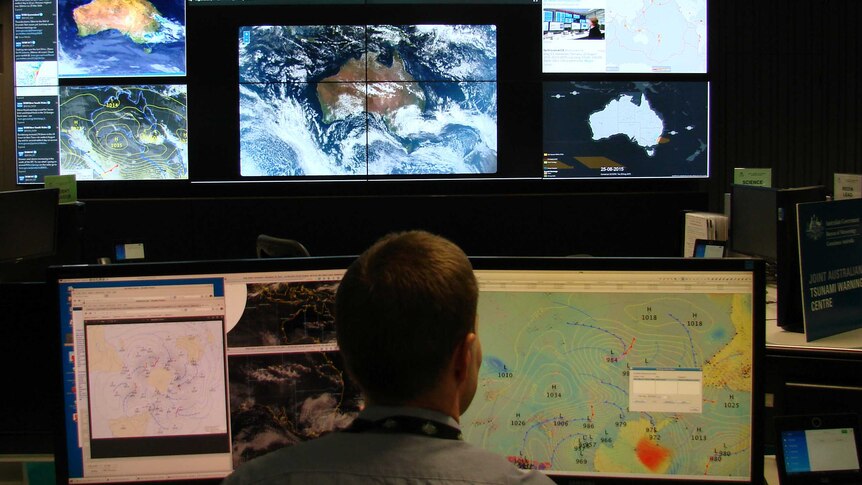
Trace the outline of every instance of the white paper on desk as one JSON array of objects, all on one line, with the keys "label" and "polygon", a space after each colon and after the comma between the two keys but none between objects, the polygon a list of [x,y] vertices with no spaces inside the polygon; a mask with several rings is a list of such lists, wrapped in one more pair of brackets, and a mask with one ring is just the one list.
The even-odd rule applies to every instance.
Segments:
[{"label": "white paper on desk", "polygon": [[687,257],[693,257],[696,239],[703,239],[705,240],[714,239],[710,237],[709,222],[708,218],[701,217],[697,214],[688,212],[685,216],[684,241],[683,253],[682,256]]}]

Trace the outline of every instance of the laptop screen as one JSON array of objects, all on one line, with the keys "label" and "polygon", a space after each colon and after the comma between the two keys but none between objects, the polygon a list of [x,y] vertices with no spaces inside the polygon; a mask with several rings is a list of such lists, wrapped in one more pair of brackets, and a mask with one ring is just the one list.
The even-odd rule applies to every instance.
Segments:
[{"label": "laptop screen", "polygon": [[860,466],[855,434],[853,428],[836,428],[832,429],[813,429],[782,432],[781,436],[784,449],[784,466],[787,474],[836,471],[859,471]]}]

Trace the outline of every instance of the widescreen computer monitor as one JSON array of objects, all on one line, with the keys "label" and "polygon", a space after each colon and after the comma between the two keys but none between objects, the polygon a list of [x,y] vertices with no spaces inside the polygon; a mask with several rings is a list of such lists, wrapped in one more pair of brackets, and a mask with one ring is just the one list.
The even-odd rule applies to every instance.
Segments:
[{"label": "widescreen computer monitor", "polygon": [[[539,468],[555,479],[566,480],[576,476],[608,484],[637,478],[678,479],[678,483],[756,483],[762,476],[760,353],[763,348],[763,282],[761,261],[744,259],[472,258],[480,286],[479,326],[484,355],[478,391],[469,411],[461,418],[465,439],[506,457],[514,466]],[[363,404],[358,388],[348,380],[334,340],[332,302],[339,279],[352,258],[299,258],[187,263],[158,263],[57,268],[55,275],[60,328],[65,438],[57,454],[58,474],[71,482],[219,479],[249,459],[347,426]]]}]

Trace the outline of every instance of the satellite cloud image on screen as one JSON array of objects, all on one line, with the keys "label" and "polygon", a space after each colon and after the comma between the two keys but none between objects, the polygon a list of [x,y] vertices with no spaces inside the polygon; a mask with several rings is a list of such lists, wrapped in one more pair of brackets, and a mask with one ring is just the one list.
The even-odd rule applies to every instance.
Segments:
[{"label": "satellite cloud image on screen", "polygon": [[341,359],[337,352],[298,352],[265,354],[233,355],[229,357],[229,379],[233,462],[235,466],[273,450],[318,437],[326,433],[348,427],[358,413],[362,402],[359,390],[347,380]]},{"label": "satellite cloud image on screen", "polygon": [[497,172],[497,137],[496,28],[492,25],[375,25],[371,26],[262,26],[241,28],[239,42],[241,175],[245,176],[483,174]]},{"label": "satellite cloud image on screen", "polygon": [[182,75],[186,72],[185,29],[185,3],[181,0],[58,0],[58,49],[59,73],[61,77],[151,76]]}]

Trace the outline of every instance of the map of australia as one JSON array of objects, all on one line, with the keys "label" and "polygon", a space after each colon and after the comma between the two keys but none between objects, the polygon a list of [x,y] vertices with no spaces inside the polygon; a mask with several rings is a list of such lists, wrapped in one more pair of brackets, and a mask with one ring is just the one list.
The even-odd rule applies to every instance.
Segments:
[{"label": "map of australia", "polygon": [[[479,309],[482,326],[483,361],[479,386],[474,402],[462,418],[466,440],[503,455],[521,467],[543,469],[558,473],[604,473],[641,477],[665,474],[675,477],[746,477],[750,472],[747,451],[750,446],[751,363],[744,355],[751,355],[750,300],[742,295],[644,294],[562,293],[526,292],[513,298],[512,293],[482,292]],[[636,376],[661,372],[664,383],[673,382],[688,391],[650,403]]]},{"label": "map of australia", "polygon": [[227,430],[226,392],[222,326],[220,321],[182,322],[87,326],[87,342],[88,392],[90,399],[90,422],[93,439],[180,436],[208,434],[225,434]]},{"label": "map of australia", "polygon": [[543,123],[543,150],[546,154],[546,177],[571,178],[624,177],[641,178],[706,177],[709,172],[709,84],[704,82],[605,82],[574,81],[570,82],[548,82],[544,84]]},{"label": "map of australia", "polygon": [[60,77],[129,76],[173,76],[185,74],[185,6],[183,0],[58,0],[58,68]]},{"label": "map of australia", "polygon": [[590,116],[590,125],[593,129],[593,139],[598,140],[608,138],[614,135],[621,134],[629,137],[631,141],[644,148],[647,154],[652,157],[655,153],[655,147],[659,144],[664,128],[661,118],[652,110],[648,99],[644,98],[638,103],[632,95],[623,95],[616,99],[612,100],[604,109],[595,113]]},{"label": "map of australia", "polygon": [[497,172],[497,34],[495,25],[290,25],[242,27],[239,38],[240,152],[241,175],[266,177],[331,175],[346,176],[435,174],[485,174]]},{"label": "map of australia", "polygon": [[[74,9],[73,14],[80,36],[92,35],[112,28],[127,36],[136,43],[143,43],[154,37],[161,25],[158,19],[161,15],[155,7],[147,0],[94,0],[90,3]],[[116,12],[122,12],[126,15],[118,16]]]}]

